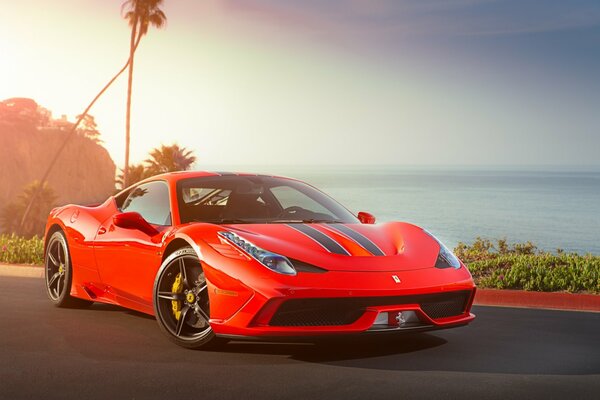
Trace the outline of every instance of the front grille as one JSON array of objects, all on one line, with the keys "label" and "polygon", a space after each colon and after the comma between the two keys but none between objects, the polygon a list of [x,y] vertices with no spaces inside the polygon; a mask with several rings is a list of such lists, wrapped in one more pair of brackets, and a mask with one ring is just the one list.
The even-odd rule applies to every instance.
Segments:
[{"label": "front grille", "polygon": [[400,305],[407,304],[419,304],[422,310],[432,319],[437,319],[463,315],[465,311],[472,291],[459,291],[446,293],[404,296],[369,297],[353,298],[326,298],[292,299],[286,301],[279,307],[269,323],[270,326],[336,326],[352,324],[358,320],[364,313],[367,307]]},{"label": "front grille", "polygon": [[461,296],[457,296],[449,300],[444,301],[430,302],[424,302],[420,304],[422,310],[432,319],[437,319],[450,317],[460,315],[465,311],[465,301],[468,300],[468,297],[464,298]]},{"label": "front grille", "polygon": [[364,312],[364,307],[361,307],[360,303],[355,302],[356,299],[344,299],[333,298],[329,299],[294,299],[284,302],[278,309],[269,324],[272,326],[335,326],[351,324],[357,320]]}]

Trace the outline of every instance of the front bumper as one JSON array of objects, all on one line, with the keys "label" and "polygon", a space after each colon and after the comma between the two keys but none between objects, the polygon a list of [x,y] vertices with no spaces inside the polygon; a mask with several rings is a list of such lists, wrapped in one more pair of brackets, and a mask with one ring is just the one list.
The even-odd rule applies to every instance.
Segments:
[{"label": "front bumper", "polygon": [[[331,271],[323,274],[301,273],[294,277],[278,276],[272,273],[244,283],[235,285],[237,292],[246,291],[237,296],[238,301],[245,301],[223,318],[211,318],[211,325],[216,335],[229,337],[272,338],[290,338],[324,336],[342,334],[411,332],[449,328],[468,324],[476,317],[470,312],[475,292],[473,281],[467,269],[462,266],[459,270],[434,268],[406,271],[388,272],[355,272]],[[215,282],[211,281],[211,315],[215,315],[212,308],[219,309],[221,305],[230,304],[233,299],[220,297],[217,293],[232,294],[232,289],[219,287],[228,280],[221,277]],[[412,311],[419,319],[408,324],[393,323],[399,312]],[[389,316],[389,324],[381,324],[383,314]],[[396,282],[395,275],[400,282]]]}]

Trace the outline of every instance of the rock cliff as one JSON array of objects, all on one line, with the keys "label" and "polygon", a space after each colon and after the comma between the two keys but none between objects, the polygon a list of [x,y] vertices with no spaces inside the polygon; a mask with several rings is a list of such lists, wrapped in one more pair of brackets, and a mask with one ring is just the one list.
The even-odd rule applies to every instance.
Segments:
[{"label": "rock cliff", "polygon": [[[0,120],[0,209],[13,200],[22,192],[24,186],[35,180],[40,180],[56,152],[68,134],[68,130],[56,128],[39,128],[24,124],[9,124]],[[89,138],[74,133],[49,176],[48,183],[58,197],[58,204],[74,203],[86,204],[104,201],[115,189],[115,165],[106,149]]]}]

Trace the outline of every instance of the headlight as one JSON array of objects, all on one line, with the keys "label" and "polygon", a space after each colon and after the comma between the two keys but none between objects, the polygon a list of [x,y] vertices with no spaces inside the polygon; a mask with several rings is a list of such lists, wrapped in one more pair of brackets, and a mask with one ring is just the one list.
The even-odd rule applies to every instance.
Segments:
[{"label": "headlight", "polygon": [[425,230],[423,231],[430,236],[440,245],[440,249],[435,265],[436,268],[442,268],[440,269],[449,268],[459,269],[461,265],[459,260],[450,249],[449,249],[439,240],[432,234]]},{"label": "headlight", "polygon": [[217,234],[224,238],[264,266],[273,271],[281,274],[290,275],[296,275],[296,271],[289,260],[284,256],[264,250],[238,235],[232,232],[226,231],[221,231]]}]

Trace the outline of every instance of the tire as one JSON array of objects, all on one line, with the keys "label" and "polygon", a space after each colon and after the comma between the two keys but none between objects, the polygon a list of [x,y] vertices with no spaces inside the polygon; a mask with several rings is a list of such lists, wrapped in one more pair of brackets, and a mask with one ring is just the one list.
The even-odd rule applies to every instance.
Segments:
[{"label": "tire", "polygon": [[193,349],[212,349],[224,342],[216,337],[209,322],[210,314],[210,307],[208,293],[208,287],[200,261],[195,251],[190,247],[183,247],[169,255],[163,262],[156,276],[153,292],[153,302],[156,318],[160,329],[171,341],[182,347]]},{"label": "tire", "polygon": [[70,294],[72,283],[73,269],[68,244],[64,234],[61,230],[52,234],[49,239],[46,247],[45,258],[45,286],[48,297],[55,306],[66,308],[82,308],[89,307],[93,302],[73,297]]}]

